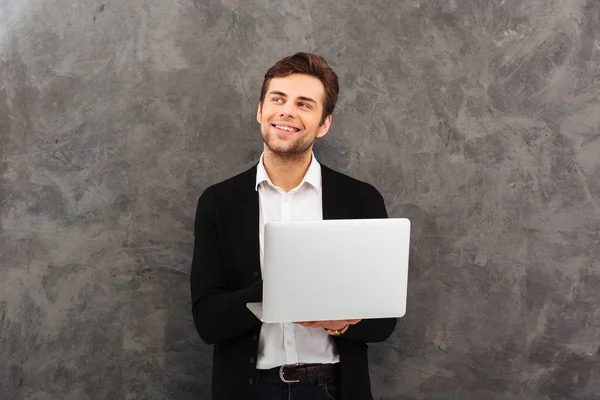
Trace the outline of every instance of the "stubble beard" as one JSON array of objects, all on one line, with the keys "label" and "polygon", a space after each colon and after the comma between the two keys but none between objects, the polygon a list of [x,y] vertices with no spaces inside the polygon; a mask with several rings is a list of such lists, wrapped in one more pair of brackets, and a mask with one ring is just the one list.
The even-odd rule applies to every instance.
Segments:
[{"label": "stubble beard", "polygon": [[279,146],[276,142],[275,134],[270,132],[271,126],[269,123],[264,129],[261,129],[261,135],[264,142],[268,149],[278,158],[282,160],[291,161],[302,159],[305,154],[310,151],[316,139],[314,135],[304,135],[301,137],[296,138],[291,142],[286,143],[282,146]]}]

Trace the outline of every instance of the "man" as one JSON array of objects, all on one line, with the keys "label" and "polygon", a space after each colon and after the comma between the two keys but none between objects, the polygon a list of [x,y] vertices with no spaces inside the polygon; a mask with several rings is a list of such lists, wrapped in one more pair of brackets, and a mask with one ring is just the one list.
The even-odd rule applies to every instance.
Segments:
[{"label": "man", "polygon": [[340,321],[299,322],[292,324],[263,324],[246,308],[246,303],[263,301],[261,273],[264,227],[265,222],[273,220],[304,220],[370,218],[388,218],[383,198],[373,186],[334,171],[318,163],[312,151],[315,140],[325,135],[330,127],[339,90],[337,76],[322,57],[306,53],[297,53],[279,61],[266,72],[257,113],[264,149],[259,162],[249,170],[206,189],[199,199],[195,219],[195,240],[190,282],[194,323],[201,338],[208,344],[214,344],[212,399],[217,400],[252,399],[262,400],[307,399],[372,400],[366,343],[384,341],[392,334],[397,319],[379,319]]}]

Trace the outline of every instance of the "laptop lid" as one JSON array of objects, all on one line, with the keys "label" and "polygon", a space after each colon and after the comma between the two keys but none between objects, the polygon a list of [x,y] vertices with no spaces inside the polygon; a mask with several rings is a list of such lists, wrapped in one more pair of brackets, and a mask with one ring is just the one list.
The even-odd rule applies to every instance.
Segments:
[{"label": "laptop lid", "polygon": [[402,317],[406,311],[406,303],[410,231],[409,219],[390,218],[386,219],[373,219],[267,222],[265,226],[264,249],[262,321],[271,323],[325,320],[383,318],[388,317]]}]

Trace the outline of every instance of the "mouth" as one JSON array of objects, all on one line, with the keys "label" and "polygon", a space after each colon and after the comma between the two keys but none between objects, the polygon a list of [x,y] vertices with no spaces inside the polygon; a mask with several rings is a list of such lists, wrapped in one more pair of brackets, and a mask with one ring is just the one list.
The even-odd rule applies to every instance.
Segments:
[{"label": "mouth", "polygon": [[271,125],[276,132],[281,134],[284,135],[292,135],[300,131],[300,129],[293,126],[286,125],[272,124]]}]

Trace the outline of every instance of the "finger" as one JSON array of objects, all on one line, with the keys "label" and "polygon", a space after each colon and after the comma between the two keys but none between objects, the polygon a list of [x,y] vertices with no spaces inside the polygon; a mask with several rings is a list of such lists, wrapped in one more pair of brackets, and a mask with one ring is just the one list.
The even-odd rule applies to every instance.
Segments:
[{"label": "finger", "polygon": [[347,323],[351,325],[357,324],[357,323],[361,321],[361,319],[355,319],[351,320],[347,320]]},{"label": "finger", "polygon": [[308,321],[306,322],[299,322],[296,324],[302,325],[300,326],[311,327],[318,327],[318,324],[321,322],[316,321],[318,322],[313,321],[309,322]]}]

